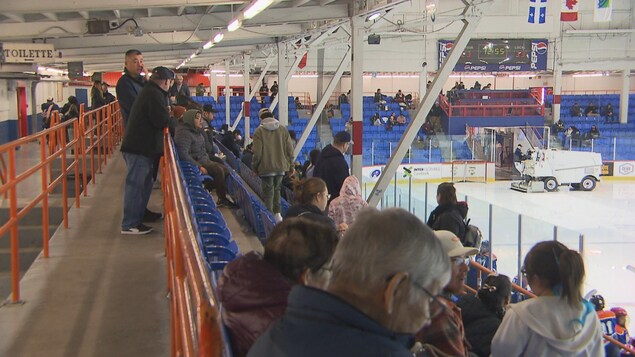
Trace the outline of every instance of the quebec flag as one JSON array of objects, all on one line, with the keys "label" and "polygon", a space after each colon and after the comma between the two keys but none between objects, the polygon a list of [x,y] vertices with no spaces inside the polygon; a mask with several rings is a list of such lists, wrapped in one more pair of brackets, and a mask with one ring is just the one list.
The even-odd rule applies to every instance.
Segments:
[{"label": "quebec flag", "polygon": [[544,24],[546,19],[546,12],[547,0],[530,0],[529,13],[528,18],[528,22],[535,24],[535,23]]}]

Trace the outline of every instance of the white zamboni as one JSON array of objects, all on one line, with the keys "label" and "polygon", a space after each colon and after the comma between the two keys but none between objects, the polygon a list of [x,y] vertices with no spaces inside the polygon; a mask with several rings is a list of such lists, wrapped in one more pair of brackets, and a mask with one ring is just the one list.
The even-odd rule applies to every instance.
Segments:
[{"label": "white zamboni", "polygon": [[602,170],[602,163],[601,154],[590,152],[564,151],[552,149],[548,150],[540,149],[528,155],[531,157],[519,162],[515,162],[515,166],[522,175],[524,181],[514,182],[510,185],[512,189],[524,192],[552,192],[562,185],[570,185],[572,189],[579,190],[590,191],[594,189],[596,185],[600,180],[600,174]]}]

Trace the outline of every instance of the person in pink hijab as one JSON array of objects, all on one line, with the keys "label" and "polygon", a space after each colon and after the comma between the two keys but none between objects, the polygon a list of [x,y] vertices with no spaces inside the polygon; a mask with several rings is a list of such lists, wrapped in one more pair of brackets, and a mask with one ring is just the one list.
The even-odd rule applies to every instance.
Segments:
[{"label": "person in pink hijab", "polygon": [[343,222],[346,226],[346,227],[352,224],[356,218],[357,212],[369,204],[362,198],[360,183],[356,177],[351,175],[347,177],[343,183],[339,196],[331,201],[328,210],[328,215],[335,223],[339,228]]}]

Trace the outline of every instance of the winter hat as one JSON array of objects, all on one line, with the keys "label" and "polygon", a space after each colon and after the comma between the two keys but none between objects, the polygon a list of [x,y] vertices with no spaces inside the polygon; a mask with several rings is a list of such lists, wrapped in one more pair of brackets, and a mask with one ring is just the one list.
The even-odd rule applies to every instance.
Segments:
[{"label": "winter hat", "polygon": [[259,119],[272,118],[274,117],[270,110],[267,108],[261,108],[259,112]]},{"label": "winter hat", "polygon": [[179,119],[183,116],[187,109],[181,106],[174,106],[172,112],[172,116],[177,119]]}]

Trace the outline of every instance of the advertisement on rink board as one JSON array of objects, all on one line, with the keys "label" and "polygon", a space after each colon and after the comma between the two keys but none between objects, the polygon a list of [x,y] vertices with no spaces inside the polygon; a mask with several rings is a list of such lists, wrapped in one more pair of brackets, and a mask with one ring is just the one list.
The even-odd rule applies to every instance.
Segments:
[{"label": "advertisement on rink board", "polygon": [[614,162],[613,163],[613,176],[616,177],[635,177],[635,162],[631,161],[616,161]]},{"label": "advertisement on rink board", "polygon": [[[410,176],[414,180],[433,180],[448,179],[452,177],[452,165],[448,163],[432,163],[430,164],[403,164],[398,167],[396,174],[397,180],[408,180]],[[377,182],[385,167],[384,165],[378,165],[374,166],[362,167],[363,182]]]}]

